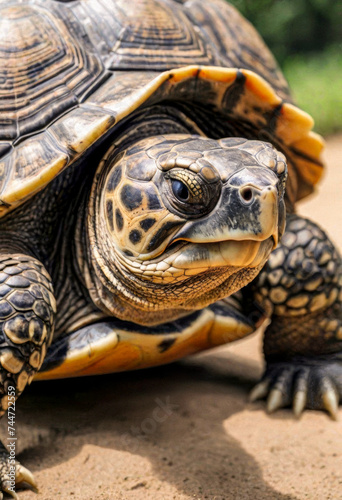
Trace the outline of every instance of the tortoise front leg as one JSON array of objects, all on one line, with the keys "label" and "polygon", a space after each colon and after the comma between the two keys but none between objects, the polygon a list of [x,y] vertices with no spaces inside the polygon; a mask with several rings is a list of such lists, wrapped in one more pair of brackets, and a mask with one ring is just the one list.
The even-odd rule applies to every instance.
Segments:
[{"label": "tortoise front leg", "polygon": [[256,386],[251,395],[252,400],[267,397],[267,408],[269,412],[292,404],[296,416],[300,415],[305,407],[318,410],[325,409],[335,418],[342,395],[342,264],[340,255],[326,234],[315,223],[292,214],[287,221],[287,229],[280,245],[272,254],[262,273],[253,284],[255,298],[271,317],[271,322],[265,331],[264,350],[267,366],[264,376],[260,384]]},{"label": "tortoise front leg", "polygon": [[[0,379],[0,414],[4,415],[13,403],[31,381],[43,362],[46,352],[47,346],[51,343],[56,309],[56,304],[50,277],[42,264],[37,260],[29,256],[20,254],[11,254],[7,252],[0,253]],[[15,488],[10,480],[12,462],[5,446],[0,441],[0,498],[2,498],[2,491],[6,492],[16,498]],[[27,483],[35,489],[36,485],[31,473],[17,462],[16,467],[16,484]]]}]

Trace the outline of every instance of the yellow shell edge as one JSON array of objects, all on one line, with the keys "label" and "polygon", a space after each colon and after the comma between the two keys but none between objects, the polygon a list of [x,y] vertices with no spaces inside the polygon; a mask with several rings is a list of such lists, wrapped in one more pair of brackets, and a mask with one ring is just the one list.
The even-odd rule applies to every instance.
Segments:
[{"label": "yellow shell edge", "polygon": [[[252,332],[252,327],[242,323],[231,317],[215,315],[213,311],[205,308],[192,324],[179,333],[157,334],[152,335],[117,329],[110,332],[104,339],[100,339],[81,349],[68,352],[66,357],[60,365],[49,370],[37,373],[34,380],[44,380],[84,376],[117,372],[145,368],[165,364],[195,353],[244,337]],[[159,349],[159,344],[165,340],[174,340],[173,345],[163,352]]]},{"label": "yellow shell edge", "polygon": [[[56,150],[60,149],[59,157],[55,158],[54,162],[43,168],[38,175],[34,175],[25,179],[21,179],[20,183],[8,182],[0,196],[0,216],[17,207],[44,187],[63,170],[77,159],[106,132],[126,116],[134,111],[145,102],[167,81],[170,86],[186,79],[193,78],[205,79],[223,85],[219,94],[223,94],[224,86],[230,86],[235,80],[238,73],[242,73],[246,79],[245,85],[248,92],[259,102],[263,102],[272,108],[280,107],[280,115],[277,120],[276,133],[285,145],[290,148],[290,154],[300,157],[302,152],[308,159],[301,157],[300,161],[294,160],[301,172],[301,176],[313,185],[317,183],[322,174],[322,164],[320,157],[323,142],[321,137],[311,132],[313,121],[309,115],[292,104],[284,103],[268,83],[263,78],[249,70],[234,68],[224,68],[205,66],[190,66],[164,72],[149,81],[142,89],[134,90],[120,101],[114,101],[112,111],[116,110],[114,121],[104,119],[101,123],[101,134],[99,134],[98,125],[94,125],[94,130],[87,129],[86,136],[83,141],[79,139],[75,153],[75,144],[71,141],[62,145],[56,142]],[[69,159],[64,149],[70,147]],[[84,103],[89,111],[90,105],[87,99]],[[29,148],[30,137],[20,144],[27,142]],[[291,146],[295,147],[298,155],[291,150]],[[72,115],[73,109],[65,117]],[[103,109],[108,109],[107,102]]]}]

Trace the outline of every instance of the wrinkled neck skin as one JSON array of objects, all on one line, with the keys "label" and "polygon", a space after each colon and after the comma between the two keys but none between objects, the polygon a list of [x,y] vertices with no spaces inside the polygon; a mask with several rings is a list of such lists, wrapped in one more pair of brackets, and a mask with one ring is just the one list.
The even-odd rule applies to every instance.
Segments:
[{"label": "wrinkled neck skin", "polygon": [[[218,267],[206,270],[194,276],[185,276],[184,269],[179,269],[182,279],[166,284],[158,283],[141,279],[141,268],[149,264],[149,261],[130,260],[119,250],[115,246],[111,240],[105,236],[105,229],[101,223],[96,227],[90,223],[88,227],[89,247],[88,260],[92,265],[88,267],[86,281],[90,295],[95,305],[101,310],[111,316],[143,325],[152,326],[171,321],[186,315],[195,310],[201,309],[216,301],[228,296],[240,289],[255,278],[265,263],[264,258],[257,267],[243,268],[234,266]],[[183,243],[173,255],[175,261],[187,244]],[[262,252],[269,254],[272,248],[272,242],[268,241],[267,249]],[[163,262],[164,254],[157,261]],[[95,219],[88,217],[88,222]]]},{"label": "wrinkled neck skin", "polygon": [[[140,141],[144,137],[152,137],[162,129],[163,134],[168,132],[189,135],[202,134],[196,125],[186,120],[181,124],[179,119],[173,121],[168,119],[164,122],[151,119],[149,123],[139,122],[125,131],[106,154],[98,169],[89,199],[86,203],[84,218],[79,221],[76,239],[78,265],[92,301],[104,314],[143,325],[152,326],[174,320],[230,295],[243,287],[256,277],[264,265],[275,244],[272,236],[263,241],[230,241],[229,254],[234,256],[227,259],[225,242],[210,243],[210,255],[217,255],[217,262],[200,268],[184,264],[184,259],[190,262],[194,253],[203,260],[201,254],[203,250],[201,242],[178,241],[169,246],[172,236],[185,222],[173,213],[169,230],[163,234],[164,244],[147,254],[134,254],[118,244],[118,238],[108,229],[108,220],[104,213],[102,193],[105,189],[110,169],[115,161],[119,164],[128,146]],[[112,158],[110,166],[105,163],[110,154]],[[245,255],[243,264],[239,263],[240,254]],[[147,208],[145,217],[150,216]]]},{"label": "wrinkled neck skin", "polygon": [[[150,326],[156,325],[177,319],[195,310],[201,309],[214,302],[230,295],[243,287],[257,276],[272,248],[272,242],[268,241],[266,246],[263,250],[260,264],[255,267],[241,267],[231,266],[210,268],[193,276],[186,276],[184,269],[180,268],[178,279],[165,284],[141,279],[143,267],[150,265],[148,261],[127,258],[106,235],[104,224],[100,220],[97,227],[89,221],[94,221],[92,210],[88,219],[88,229],[89,247],[88,260],[92,265],[88,268],[87,283],[91,298],[96,306],[109,315],[140,324]],[[179,245],[176,252],[168,252],[174,262],[188,244],[184,243]],[[151,266],[165,261],[165,254],[155,261],[151,262]]]}]

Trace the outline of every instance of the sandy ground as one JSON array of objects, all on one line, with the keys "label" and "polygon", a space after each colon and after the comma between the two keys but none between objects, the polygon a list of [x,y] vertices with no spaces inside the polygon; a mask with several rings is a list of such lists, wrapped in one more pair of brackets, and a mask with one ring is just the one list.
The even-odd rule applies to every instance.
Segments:
[{"label": "sandy ground", "polygon": [[[263,360],[260,352],[261,336],[257,334],[251,338],[169,366],[142,372],[75,380],[33,384],[25,393],[17,406],[17,429],[21,436],[20,446],[26,448],[18,457],[35,475],[41,489],[38,497],[32,492],[21,492],[20,500],[83,499],[121,500],[169,499],[253,500],[342,499],[342,424],[331,421],[324,413],[306,412],[300,421],[296,421],[288,410],[279,411],[272,417],[265,415],[263,403],[247,404],[247,395],[262,373]],[[329,139],[326,157],[330,168],[320,188],[320,196],[303,204],[300,211],[322,223],[342,249],[341,215],[342,211],[342,136]]]}]

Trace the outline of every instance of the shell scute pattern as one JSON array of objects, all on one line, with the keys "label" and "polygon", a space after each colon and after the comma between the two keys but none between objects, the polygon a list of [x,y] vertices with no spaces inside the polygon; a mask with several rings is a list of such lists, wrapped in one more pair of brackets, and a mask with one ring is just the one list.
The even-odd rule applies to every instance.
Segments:
[{"label": "shell scute pattern", "polygon": [[[291,195],[294,199],[307,195],[320,176],[321,164],[317,159],[322,145],[317,137],[308,132],[313,122],[281,99],[289,100],[288,90],[273,58],[253,28],[230,5],[216,0],[209,5],[196,0],[181,4],[170,1],[141,0],[131,5],[115,0],[60,3],[50,0],[38,0],[33,3],[11,3],[2,5],[0,37],[0,85],[0,115],[7,118],[1,124],[0,152],[4,155],[0,165],[0,207],[1,215],[27,200],[99,140],[120,121],[139,107],[159,104],[166,100],[201,104],[221,112],[235,123],[245,122],[264,138],[275,139],[294,160],[291,176],[300,178],[297,184],[293,178]],[[255,71],[272,84],[278,94],[267,84],[251,71]],[[41,146],[39,155],[33,156],[39,142]],[[164,75],[159,72],[176,68]],[[25,180],[20,186],[16,178]],[[187,64],[198,65],[184,69]],[[8,140],[13,140],[13,151]],[[48,148],[55,150],[52,157]]]},{"label": "shell scute pattern", "polygon": [[63,148],[73,155],[82,152],[103,135],[115,122],[115,118],[107,112],[101,109],[90,109],[83,107],[73,111],[73,113],[56,121],[49,129],[49,131]]},{"label": "shell scute pattern", "polygon": [[84,12],[96,27],[92,34],[94,38],[95,45],[102,42],[103,55],[107,67],[113,70],[118,69],[149,69],[160,70],[189,65],[195,58],[201,64],[215,64],[215,59],[212,54],[212,50],[196,32],[184,9],[175,9],[173,2],[159,2],[152,0],[139,0],[133,3],[125,2],[106,2],[99,0],[92,4],[94,8],[89,5],[85,6]]},{"label": "shell scute pattern", "polygon": [[[1,126],[1,138],[14,140],[18,137],[43,128],[55,117],[78,104],[78,99],[89,85],[95,82],[103,71],[102,62],[93,50],[85,51],[91,47],[86,33],[73,16],[71,10],[62,5],[58,6],[53,2],[45,1],[34,5],[25,5],[12,2],[1,7],[0,26],[0,62],[1,60],[0,78],[3,83],[0,87],[0,108],[2,116],[6,116],[7,127]],[[78,29],[72,29],[75,24]]]}]

